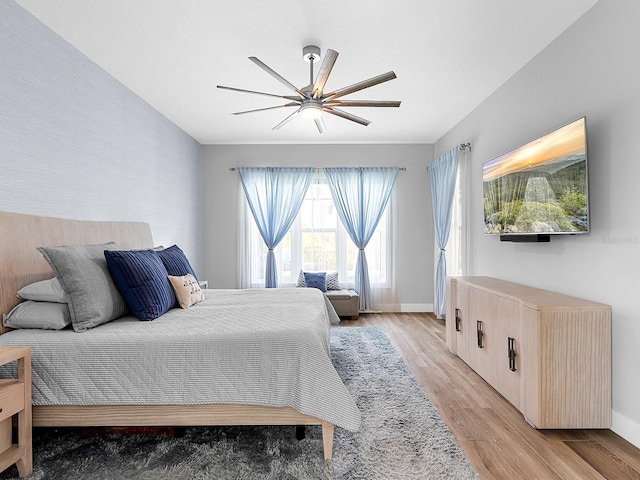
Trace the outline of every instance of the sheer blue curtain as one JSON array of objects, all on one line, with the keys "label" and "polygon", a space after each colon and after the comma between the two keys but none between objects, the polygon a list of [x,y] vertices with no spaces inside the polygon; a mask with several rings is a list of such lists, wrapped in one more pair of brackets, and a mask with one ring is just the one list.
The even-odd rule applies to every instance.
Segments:
[{"label": "sheer blue curtain", "polygon": [[313,167],[296,168],[260,167],[239,167],[238,171],[246,198],[259,231],[268,249],[266,264],[265,283],[266,288],[277,288],[277,272],[275,266],[275,256],[273,250],[287,233],[296,217],[301,206],[315,171]]},{"label": "sheer blue curtain", "polygon": [[445,249],[448,241],[451,222],[453,198],[455,189],[457,171],[459,164],[459,149],[455,147],[435,160],[428,167],[431,188],[435,236],[439,252],[436,260],[434,298],[434,312],[438,318],[443,318],[445,313],[446,281],[446,264]]},{"label": "sheer blue curtain", "polygon": [[365,249],[375,230],[386,206],[395,183],[398,171],[397,167],[357,167],[353,168],[325,168],[324,172],[339,216],[350,237],[359,250],[355,274],[355,290],[359,293],[360,311],[369,310],[372,304],[370,284]]}]

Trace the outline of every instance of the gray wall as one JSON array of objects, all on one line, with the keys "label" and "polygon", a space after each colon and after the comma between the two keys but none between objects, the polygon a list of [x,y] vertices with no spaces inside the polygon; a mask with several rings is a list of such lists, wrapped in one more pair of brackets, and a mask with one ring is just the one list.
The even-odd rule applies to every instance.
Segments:
[{"label": "gray wall", "polygon": [[155,242],[169,245],[175,242],[184,249],[198,272],[202,266],[202,246],[201,223],[202,211],[201,162],[202,148],[198,143],[15,3],[3,0],[0,4],[0,210],[86,220],[144,221],[150,224]]},{"label": "gray wall", "polygon": [[203,162],[204,202],[204,276],[214,288],[237,288],[239,284],[237,255],[238,249],[238,202],[241,188],[237,174],[229,171],[229,167],[248,166],[393,166],[406,167],[407,171],[399,173],[397,184],[398,217],[398,301],[405,310],[430,310],[433,302],[433,229],[430,191],[426,166],[433,160],[433,146],[424,144],[404,145],[210,145],[204,147]]},{"label": "gray wall", "polygon": [[[470,257],[472,274],[492,276],[610,304],[613,310],[613,430],[640,447],[640,307],[638,292],[640,264],[640,187],[640,163],[636,141],[640,130],[640,63],[640,31],[636,25],[640,15],[640,3],[636,0],[602,0],[436,144],[437,154],[457,142],[470,140],[472,144]],[[490,159],[582,115],[587,115],[588,153],[590,190],[591,234],[553,238],[549,244],[511,244],[483,234],[481,163]]]}]

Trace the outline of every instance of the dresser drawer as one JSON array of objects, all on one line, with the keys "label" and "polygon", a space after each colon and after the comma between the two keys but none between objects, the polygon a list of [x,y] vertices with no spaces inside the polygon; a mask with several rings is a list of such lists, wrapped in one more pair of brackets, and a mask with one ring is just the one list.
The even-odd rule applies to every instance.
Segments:
[{"label": "dresser drawer", "polygon": [[25,388],[23,383],[18,382],[18,380],[12,380],[0,383],[0,421],[5,419],[15,414],[24,409],[25,405],[25,400],[24,393]]}]

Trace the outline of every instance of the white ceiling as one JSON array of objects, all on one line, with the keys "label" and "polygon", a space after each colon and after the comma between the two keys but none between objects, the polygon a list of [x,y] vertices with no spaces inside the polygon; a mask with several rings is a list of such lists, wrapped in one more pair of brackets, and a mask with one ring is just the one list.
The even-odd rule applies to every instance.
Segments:
[{"label": "white ceiling", "polygon": [[[202,144],[269,143],[434,143],[592,6],[597,0],[326,0],[319,2],[296,0],[16,0],[23,7]],[[232,112],[285,104],[286,100],[216,89],[217,84],[290,96],[288,89],[246,58],[254,55],[296,86],[303,87],[309,83],[309,66],[302,58],[302,47],[313,44],[340,52],[324,91],[342,88],[393,69],[399,78],[350,95],[344,99],[402,100],[400,108],[343,108],[373,122],[366,127],[325,113],[326,133],[320,136],[312,120],[297,118],[277,131],[270,130],[294,109],[286,109],[233,116]]]}]

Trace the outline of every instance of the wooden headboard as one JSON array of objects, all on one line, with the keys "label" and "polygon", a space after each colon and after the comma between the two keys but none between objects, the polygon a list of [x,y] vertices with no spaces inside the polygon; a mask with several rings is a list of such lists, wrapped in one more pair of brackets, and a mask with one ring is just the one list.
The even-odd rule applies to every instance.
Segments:
[{"label": "wooden headboard", "polygon": [[[81,221],[5,212],[0,212],[0,313],[8,313],[19,301],[15,293],[26,284],[54,277],[53,273],[49,265],[36,247],[47,246],[95,244],[114,241],[120,249],[148,248],[153,246],[149,224],[134,222],[113,222]],[[0,324],[0,334],[7,330]]]}]

